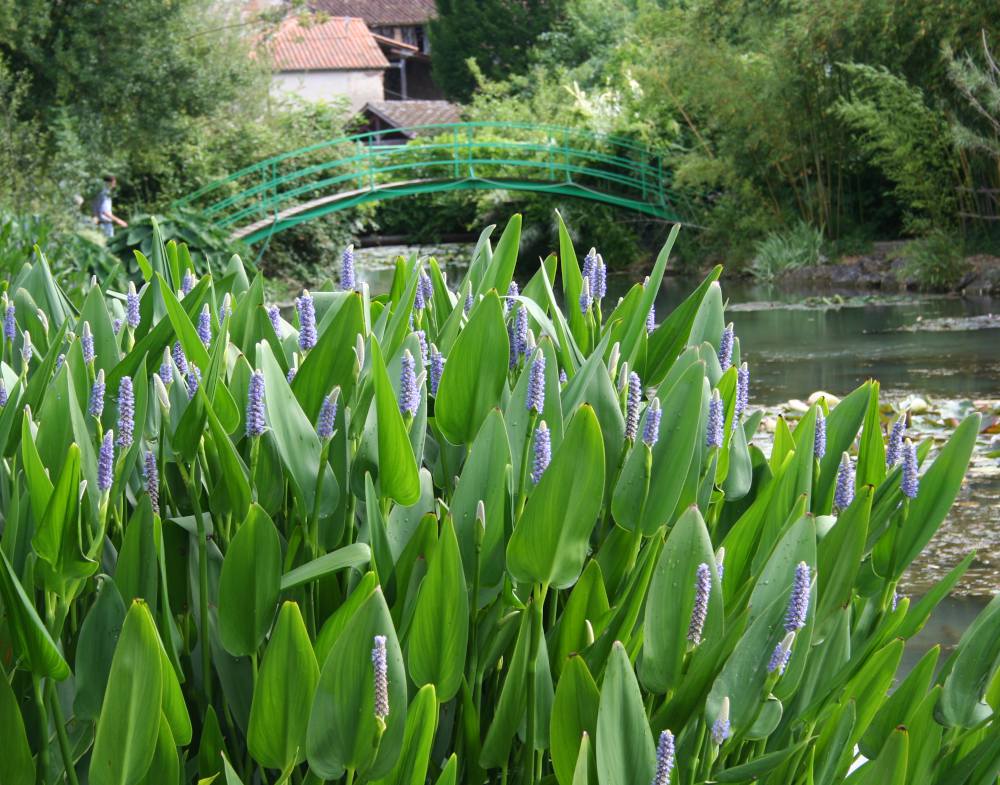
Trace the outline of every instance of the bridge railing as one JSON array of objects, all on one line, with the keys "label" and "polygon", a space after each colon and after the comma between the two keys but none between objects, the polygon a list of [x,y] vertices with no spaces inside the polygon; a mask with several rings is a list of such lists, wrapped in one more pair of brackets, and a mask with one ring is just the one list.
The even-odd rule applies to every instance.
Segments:
[{"label": "bridge railing", "polygon": [[[434,124],[369,132],[327,141],[269,158],[206,186],[179,201],[178,205],[198,207],[222,227],[234,227],[280,215],[285,210],[339,193],[376,189],[395,182],[455,180],[496,181],[497,188],[516,180],[549,182],[594,192],[609,191],[638,205],[648,205],[646,212],[673,213],[670,176],[659,157],[631,141],[578,129],[522,123],[479,122],[471,123]],[[415,137],[406,144],[399,144],[402,132]]]}]

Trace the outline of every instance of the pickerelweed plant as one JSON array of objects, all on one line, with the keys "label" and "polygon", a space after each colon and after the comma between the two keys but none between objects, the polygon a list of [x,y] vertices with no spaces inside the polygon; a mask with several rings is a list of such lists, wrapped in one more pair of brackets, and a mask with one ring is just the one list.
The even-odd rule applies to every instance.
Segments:
[{"label": "pickerelweed plant", "polygon": [[762,417],[751,405],[752,371],[725,316],[717,268],[665,319],[650,318],[676,228],[648,277],[615,303],[605,299],[602,258],[594,251],[585,278],[564,226],[559,247],[521,288],[512,285],[521,228],[515,215],[494,246],[484,231],[463,280],[447,282],[434,260],[399,259],[389,294],[374,296],[354,276],[353,252],[344,256],[345,279],[301,293],[291,323],[265,300],[262,277],[249,280],[237,256],[217,275],[197,278],[184,248],[157,242],[152,257],[137,256],[143,279],[109,292],[95,281],[79,302],[69,302],[41,256],[10,280],[3,296],[0,588],[0,782],[111,785],[195,783],[533,783],[633,785],[752,781],[800,785],[995,782],[1000,751],[995,715],[1000,699],[1000,601],[991,602],[940,668],[936,646],[897,684],[902,649],[969,566],[968,558],[917,603],[896,595],[897,581],[941,524],[956,496],[981,423],[970,415],[939,450],[897,437],[888,462],[877,382],[866,382],[832,408],[820,400],[792,427],[779,418],[770,455],[750,444]]}]

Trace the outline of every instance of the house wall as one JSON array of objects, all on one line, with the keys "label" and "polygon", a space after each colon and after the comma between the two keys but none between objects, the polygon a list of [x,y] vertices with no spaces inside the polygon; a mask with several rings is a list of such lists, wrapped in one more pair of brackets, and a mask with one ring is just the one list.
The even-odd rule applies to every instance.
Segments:
[{"label": "house wall", "polygon": [[351,112],[359,111],[368,101],[378,101],[384,98],[382,69],[371,71],[330,71],[284,72],[273,74],[272,85],[275,91],[281,94],[292,94],[309,101],[332,101],[345,96],[349,100]]}]

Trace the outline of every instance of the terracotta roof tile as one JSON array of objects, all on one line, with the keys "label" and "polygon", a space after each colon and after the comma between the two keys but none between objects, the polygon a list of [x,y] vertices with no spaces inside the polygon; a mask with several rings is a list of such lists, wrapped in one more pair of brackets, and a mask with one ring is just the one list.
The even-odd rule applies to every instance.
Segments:
[{"label": "terracotta roof tile", "polygon": [[370,26],[407,25],[420,25],[435,17],[436,11],[434,0],[315,0],[311,4],[315,10],[338,16],[361,17]]},{"label": "terracotta roof tile", "polygon": [[275,71],[346,70],[385,69],[390,65],[388,61],[363,20],[359,18],[339,17],[327,18],[324,22],[302,24],[298,17],[289,17],[283,21],[269,45],[273,58]]}]

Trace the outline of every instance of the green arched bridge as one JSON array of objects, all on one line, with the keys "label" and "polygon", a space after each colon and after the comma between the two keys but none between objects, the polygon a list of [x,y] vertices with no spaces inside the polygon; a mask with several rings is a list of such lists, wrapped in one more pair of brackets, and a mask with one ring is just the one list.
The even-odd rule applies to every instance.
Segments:
[{"label": "green arched bridge", "polygon": [[232,237],[253,244],[302,222],[369,202],[417,194],[475,189],[528,191],[587,199],[612,205],[671,222],[681,222],[689,212],[683,195],[671,186],[671,176],[656,153],[632,142],[576,129],[522,123],[472,122],[425,125],[368,132],[326,141],[269,158],[205,186],[175,203],[175,207],[198,209]]}]

